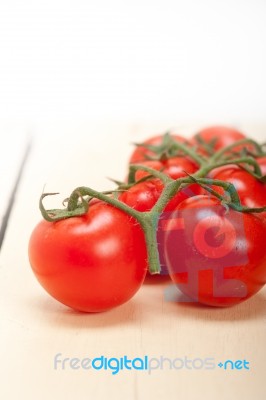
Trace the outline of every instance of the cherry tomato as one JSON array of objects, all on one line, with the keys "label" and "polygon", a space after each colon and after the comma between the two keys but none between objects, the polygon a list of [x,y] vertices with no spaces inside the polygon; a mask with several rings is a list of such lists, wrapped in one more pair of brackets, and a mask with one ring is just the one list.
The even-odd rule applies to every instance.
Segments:
[{"label": "cherry tomato", "polygon": [[201,195],[183,201],[169,217],[165,224],[164,247],[164,257],[172,280],[185,295],[197,302],[212,306],[230,306],[241,302],[252,296],[261,289],[266,282],[266,257],[265,244],[266,226],[262,219],[253,214],[245,214],[224,208],[216,198]]},{"label": "cherry tomato", "polygon": [[[158,171],[162,171],[165,174],[173,179],[178,179],[178,178],[186,176],[186,172],[187,173],[191,174],[197,171],[199,167],[195,162],[186,157],[175,157],[160,161],[141,161],[140,164],[154,169]],[[149,175],[146,171],[138,170],[135,176],[137,181],[146,176]]]},{"label": "cherry tomato", "polygon": [[80,217],[75,217],[51,223],[44,220],[39,223],[33,231],[29,243],[29,259],[34,273],[40,283],[47,292],[60,302],[74,309],[85,312],[95,312],[104,311],[120,305],[129,300],[138,290],[144,281],[147,270],[147,258],[145,241],[143,232],[140,226],[134,219],[123,212],[103,202],[97,202],[89,208],[88,213]]},{"label": "cherry tomato", "polygon": [[[129,162],[132,163],[137,163],[144,160],[147,160],[147,156],[155,156],[155,153],[145,147],[140,145],[141,146],[137,146],[135,150],[131,154]],[[156,135],[144,141],[145,144],[154,145],[158,146],[162,144],[164,135]],[[182,143],[189,143],[186,139],[181,136],[172,133],[171,137],[176,141]]]},{"label": "cherry tomato", "polygon": [[[159,198],[164,188],[163,183],[158,179],[151,179],[151,180],[138,183],[123,193],[119,196],[119,200],[123,202],[133,208],[141,212],[150,211],[155,204]],[[165,211],[171,211],[176,208],[179,203],[188,198],[200,194],[203,190],[198,184],[192,184],[182,189],[169,201],[164,210]]]},{"label": "cherry tomato", "polygon": [[163,190],[163,186],[162,182],[158,179],[151,179],[153,180],[148,180],[137,184],[133,186],[129,189],[123,192],[119,196],[119,200],[131,207],[141,212],[150,211],[152,207],[153,207],[160,196]]},{"label": "cherry tomato", "polygon": [[[246,171],[235,165],[233,166],[223,167],[220,169],[212,171],[212,178],[232,183],[236,189],[238,193],[242,205],[252,208],[262,207],[266,206],[266,184],[261,182]],[[224,191],[221,187],[215,186],[213,187],[219,194],[224,194]],[[258,213],[258,216],[266,218],[266,212]]]},{"label": "cherry tomato", "polygon": [[[162,193],[164,186],[161,180],[155,178],[142,182],[138,183],[120,195],[119,199],[131,207],[140,211],[149,211],[154,205]],[[141,161],[140,164],[154,169],[158,171],[161,171],[173,179],[177,179],[186,176],[186,172],[192,174],[198,170],[197,164],[185,157],[176,157],[162,161]],[[173,210],[180,202],[189,197],[197,195],[203,192],[202,188],[196,184],[191,184],[180,191],[170,200],[165,209],[165,211]],[[136,180],[139,180],[150,174],[142,170],[138,170],[135,175]]]},{"label": "cherry tomato", "polygon": [[213,179],[217,179],[215,177],[222,172],[229,169],[235,170],[233,169],[239,170],[239,169],[238,165],[234,164],[227,164],[229,165],[225,165],[215,168],[209,172],[208,177],[209,177]]},{"label": "cherry tomato", "polygon": [[[158,179],[154,179],[142,182],[135,185],[123,193],[119,195],[119,200],[123,202],[129,206],[141,212],[150,211],[155,204],[159,198],[163,190],[164,186],[162,182]],[[180,191],[169,201],[164,210],[163,213],[164,214],[175,209],[178,205],[181,202],[189,197],[194,196],[202,192],[202,188],[197,184],[193,184],[184,188]],[[159,282],[158,275],[150,275],[149,272],[146,276],[146,278],[150,276],[152,282]],[[161,274],[161,276],[166,274],[163,257],[161,257],[161,261],[163,264]],[[161,227],[159,222],[158,231],[159,233],[161,231]]]},{"label": "cherry tomato", "polygon": [[[198,145],[198,151],[203,154],[207,155],[207,152],[197,139],[198,137],[208,144],[215,142],[212,150],[219,150],[238,141],[239,140],[247,138],[243,133],[233,128],[224,126],[211,126],[201,130],[197,134],[192,137],[191,142],[194,144]],[[245,145],[241,145],[233,149],[234,152],[238,152],[245,147],[249,148],[251,151],[254,147]]]}]

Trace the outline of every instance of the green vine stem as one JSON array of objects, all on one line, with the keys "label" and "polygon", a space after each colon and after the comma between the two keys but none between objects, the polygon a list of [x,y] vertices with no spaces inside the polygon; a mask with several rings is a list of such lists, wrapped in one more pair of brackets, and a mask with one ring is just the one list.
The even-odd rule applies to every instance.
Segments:
[{"label": "green vine stem", "polygon": [[[136,181],[135,175],[138,170],[142,170],[150,175],[146,179],[153,178],[160,179],[165,186],[159,198],[151,210],[147,212],[140,212],[130,207],[116,198],[115,194],[117,190],[105,192],[99,192],[91,188],[82,186],[75,189],[71,194],[68,200],[67,208],[63,209],[58,209],[46,210],[43,204],[44,198],[49,195],[54,195],[58,193],[42,193],[39,203],[40,210],[44,219],[50,222],[56,222],[60,220],[77,216],[81,216],[88,212],[89,202],[83,197],[96,198],[110,205],[119,209],[137,220],[141,226],[144,232],[147,248],[149,270],[151,274],[156,274],[160,273],[160,262],[157,243],[157,234],[159,219],[162,212],[169,201],[179,190],[185,186],[193,183],[197,183],[210,193],[218,198],[225,207],[229,207],[239,212],[250,213],[258,213],[266,211],[266,207],[256,208],[249,208],[242,205],[234,185],[228,182],[212,179],[206,177],[212,169],[225,165],[234,164],[241,165],[245,164],[252,165],[254,169],[252,173],[258,177],[261,177],[261,171],[255,159],[248,157],[237,158],[233,160],[222,159],[222,156],[236,146],[248,143],[254,145],[260,154],[261,150],[258,144],[254,140],[247,139],[236,142],[219,151],[208,161],[198,156],[194,150],[183,144],[175,142],[176,149],[181,150],[186,154],[192,158],[199,164],[200,168],[196,173],[175,180],[165,175],[162,171],[158,171],[144,165],[131,164],[129,170],[129,175],[128,184],[125,184],[125,189],[144,180]],[[224,196],[215,191],[211,186],[220,186],[226,192]]]},{"label": "green vine stem", "polygon": [[172,178],[171,178],[166,175],[161,171],[158,171],[150,167],[144,165],[138,164],[131,164],[129,167],[129,173],[128,180],[130,184],[133,183],[139,183],[135,179],[135,175],[138,170],[141,170],[148,173],[151,177],[157,178],[159,179],[165,184],[172,181]]},{"label": "green vine stem", "polygon": [[199,146],[204,149],[208,156],[211,156],[214,152],[214,147],[217,141],[217,139],[216,138],[211,140],[210,142],[206,142],[201,136],[199,133],[195,135],[195,138],[198,146],[197,147]]},{"label": "green vine stem", "polygon": [[[149,269],[152,274],[160,273],[160,266],[156,235],[157,235],[157,230],[159,215],[155,213],[147,212],[140,212],[130,207],[116,199],[108,196],[89,187],[77,187],[72,193],[69,198],[67,210],[56,209],[50,210],[46,210],[43,204],[43,199],[47,196],[56,194],[58,193],[46,193],[41,196],[40,201],[40,208],[43,218],[50,222],[56,222],[71,217],[84,215],[88,209],[88,203],[83,198],[84,196],[88,196],[96,198],[112,206],[117,208],[136,219],[140,224],[144,232],[147,248]],[[81,198],[81,206],[79,201]]]},{"label": "green vine stem", "polygon": [[[173,180],[165,185],[163,192],[151,211],[147,212],[140,212],[115,199],[93,189],[86,187],[79,187],[72,192],[69,199],[68,208],[65,210],[46,210],[43,205],[43,200],[49,193],[43,194],[40,200],[40,207],[43,217],[50,222],[55,222],[67,218],[83,215],[88,211],[88,204],[83,198],[83,196],[91,196],[103,201],[117,208],[136,219],[140,224],[144,232],[147,248],[149,270],[151,274],[160,274],[160,262],[157,244],[157,234],[159,217],[170,198],[174,196],[178,191],[181,185],[196,182],[202,185],[206,185],[210,184],[223,187],[229,194],[231,199],[229,202],[224,198],[224,204],[238,211],[247,212],[261,212],[266,210],[266,208],[251,209],[241,206],[236,190],[231,183],[221,181],[202,178],[189,177],[187,178],[181,178],[177,180]],[[81,198],[81,204],[78,202]]]},{"label": "green vine stem", "polygon": [[194,174],[197,176],[205,176],[211,171],[216,168],[223,166],[230,165],[234,164],[242,166],[242,164],[247,164],[253,166],[255,172],[251,171],[247,171],[250,173],[254,176],[259,179],[262,175],[261,169],[259,165],[256,161],[256,160],[251,157],[241,157],[243,158],[239,158],[230,160],[224,160],[215,163],[211,162],[207,165],[203,167],[198,171]]},{"label": "green vine stem", "polygon": [[214,163],[218,160],[226,153],[227,153],[240,145],[250,144],[254,147],[257,152],[257,154],[258,156],[263,155],[263,151],[261,147],[255,140],[247,138],[248,139],[242,139],[232,144],[221,149],[212,157],[211,156],[210,163]]},{"label": "green vine stem", "polygon": [[173,147],[174,149],[183,151],[184,153],[192,159],[200,166],[204,165],[208,162],[206,158],[201,156],[192,148],[182,143],[178,142],[174,142]]},{"label": "green vine stem", "polygon": [[[151,151],[155,155],[150,155],[146,154],[144,155],[145,159],[150,160],[158,160],[162,161],[169,158],[181,156],[184,156],[184,151],[176,151],[179,150],[175,146],[177,142],[176,139],[172,136],[170,132],[166,132],[162,137],[161,143],[157,144],[143,143],[135,143],[135,146],[146,148],[146,149]],[[187,144],[189,147],[189,143],[187,141],[183,144],[187,147]]]}]

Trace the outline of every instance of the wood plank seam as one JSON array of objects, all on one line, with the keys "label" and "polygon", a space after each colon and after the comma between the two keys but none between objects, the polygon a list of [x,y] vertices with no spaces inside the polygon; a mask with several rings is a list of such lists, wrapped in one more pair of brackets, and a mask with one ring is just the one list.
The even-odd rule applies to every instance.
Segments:
[{"label": "wood plank seam", "polygon": [[6,210],[4,214],[1,222],[0,231],[0,252],[2,251],[1,250],[8,224],[12,211],[14,204],[17,191],[20,182],[25,168],[26,163],[30,154],[30,153],[32,146],[32,140],[29,140],[24,151],[21,162],[19,166],[17,175],[8,200]]}]

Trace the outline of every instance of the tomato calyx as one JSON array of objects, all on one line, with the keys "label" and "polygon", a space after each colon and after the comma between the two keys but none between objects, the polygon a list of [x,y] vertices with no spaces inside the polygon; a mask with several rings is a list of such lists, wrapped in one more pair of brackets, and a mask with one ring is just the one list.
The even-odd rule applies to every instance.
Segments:
[{"label": "tomato calyx", "polygon": [[152,144],[144,142],[142,143],[134,143],[135,146],[149,150],[151,154],[144,154],[143,157],[144,161],[163,161],[167,160],[171,158],[183,156],[190,156],[190,158],[194,160],[197,164],[201,165],[204,161],[204,157],[196,153],[193,148],[188,141],[184,140],[184,142],[178,141],[174,139],[176,138],[169,133],[171,132],[166,132],[161,139],[161,143],[157,144]]},{"label": "tomato calyx", "polygon": [[175,142],[174,138],[171,136],[170,132],[166,132],[162,137],[161,141],[162,142],[156,145],[143,142],[141,143],[133,143],[136,147],[140,147],[151,151],[154,155],[144,154],[144,159],[149,160],[164,160],[164,159],[172,157],[173,155],[172,153],[173,145]]},{"label": "tomato calyx", "polygon": [[194,137],[196,144],[196,149],[201,148],[205,151],[208,156],[210,156],[214,153],[216,142],[217,144],[217,138],[213,138],[212,140],[208,142],[201,137],[200,133],[199,133],[194,136]]},{"label": "tomato calyx", "polygon": [[[149,150],[152,154],[153,155],[145,154],[143,156],[145,160],[163,160],[177,155],[175,150],[173,154],[174,147],[173,147],[176,142],[170,132],[166,132],[162,137],[161,139],[161,143],[157,144],[152,144],[143,142],[141,143],[133,143],[136,147],[143,148]],[[179,155],[183,155],[180,151]]]},{"label": "tomato calyx", "polygon": [[[81,203],[77,204],[77,206],[72,210],[67,209],[69,208],[61,209],[54,209],[46,210],[43,204],[43,199],[48,196],[52,196],[60,194],[58,193],[43,193],[40,198],[39,203],[39,208],[44,219],[48,221],[49,222],[54,222],[67,218],[71,218],[71,217],[84,215],[87,212],[88,208],[88,203],[82,196],[81,199]],[[67,199],[65,199],[63,203],[67,201]]]}]

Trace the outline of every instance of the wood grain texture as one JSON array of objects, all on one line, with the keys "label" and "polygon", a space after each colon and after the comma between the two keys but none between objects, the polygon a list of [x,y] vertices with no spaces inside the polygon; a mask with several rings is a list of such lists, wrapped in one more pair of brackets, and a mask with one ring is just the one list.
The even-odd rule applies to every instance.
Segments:
[{"label": "wood grain texture", "polygon": [[[40,218],[38,199],[45,183],[47,191],[60,191],[60,197],[48,201],[48,206],[60,206],[61,200],[67,196],[74,187],[85,184],[98,189],[112,188],[106,176],[123,180],[126,170],[126,162],[132,148],[128,143],[140,140],[169,126],[152,126],[121,124],[47,124],[37,134],[32,153],[25,170],[0,258],[0,322],[1,356],[0,373],[1,378],[0,393],[1,399],[34,399],[45,400],[49,398],[61,400],[80,399],[125,399],[129,400],[160,399],[248,400],[252,398],[259,400],[265,399],[266,321],[266,288],[253,298],[238,306],[226,309],[214,309],[192,304],[184,304],[165,301],[164,292],[170,284],[169,280],[149,279],[133,299],[121,307],[102,314],[83,314],[72,311],[50,298],[40,286],[33,275],[28,261],[27,248],[30,233]],[[123,371],[113,376],[110,371],[54,370],[54,356],[61,352],[63,357],[91,358],[103,355],[107,357],[142,357],[195,358],[213,357],[217,363],[229,359],[247,359],[252,369],[248,371],[225,371],[218,368],[211,370],[171,370],[166,366],[164,370],[155,370],[150,373],[143,371]],[[242,127],[254,138],[265,139],[263,126],[250,126]],[[196,126],[180,127],[180,132],[188,134],[195,131]]]}]

